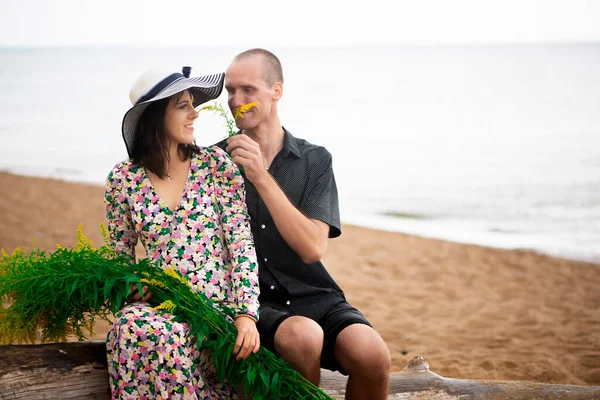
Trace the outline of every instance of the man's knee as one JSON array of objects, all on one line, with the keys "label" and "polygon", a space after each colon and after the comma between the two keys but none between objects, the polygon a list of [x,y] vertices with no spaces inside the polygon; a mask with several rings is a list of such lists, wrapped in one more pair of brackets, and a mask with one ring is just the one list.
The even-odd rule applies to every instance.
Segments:
[{"label": "man's knee", "polygon": [[285,360],[289,357],[316,358],[320,358],[323,344],[323,330],[316,322],[308,318],[297,316],[292,316],[283,321],[276,331],[275,338],[275,349]]},{"label": "man's knee", "polygon": [[340,332],[336,341],[336,358],[342,367],[351,375],[359,375],[372,380],[387,380],[391,366],[391,358],[387,346],[381,337],[374,329],[369,326],[361,324],[354,324],[349,326]]},{"label": "man's knee", "polygon": [[389,351],[386,344],[382,340],[376,344],[375,344],[364,358],[364,365],[361,371],[364,375],[368,375],[375,380],[381,380],[385,379],[389,376],[391,365],[391,359]]}]

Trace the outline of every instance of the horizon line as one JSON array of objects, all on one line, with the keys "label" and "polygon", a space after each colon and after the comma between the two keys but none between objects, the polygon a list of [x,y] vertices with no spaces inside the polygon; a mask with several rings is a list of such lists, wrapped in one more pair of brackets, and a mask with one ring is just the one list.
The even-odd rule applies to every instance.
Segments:
[{"label": "horizon line", "polygon": [[[273,48],[363,48],[367,47],[371,48],[376,47],[460,47],[503,46],[510,45],[514,46],[547,45],[583,45],[600,44],[600,39],[590,39],[588,40],[566,40],[530,41],[479,41],[417,42],[395,43],[365,43],[351,44],[347,43],[341,44],[278,44],[260,45],[264,48],[266,47]],[[85,44],[0,44],[0,50],[10,50],[25,49],[29,50],[40,49],[87,49],[94,48],[98,49],[119,48],[171,48],[175,49],[184,48],[209,48],[256,47],[256,44],[203,44],[193,45],[141,44],[125,43],[121,44],[117,43],[95,43]]]}]

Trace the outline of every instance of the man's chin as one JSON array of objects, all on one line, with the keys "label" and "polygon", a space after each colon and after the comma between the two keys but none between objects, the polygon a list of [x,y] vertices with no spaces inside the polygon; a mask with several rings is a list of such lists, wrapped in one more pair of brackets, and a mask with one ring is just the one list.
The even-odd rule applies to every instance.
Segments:
[{"label": "man's chin", "polygon": [[255,128],[256,124],[246,122],[246,121],[241,122],[237,121],[240,123],[236,123],[237,128],[241,130],[251,130]]}]

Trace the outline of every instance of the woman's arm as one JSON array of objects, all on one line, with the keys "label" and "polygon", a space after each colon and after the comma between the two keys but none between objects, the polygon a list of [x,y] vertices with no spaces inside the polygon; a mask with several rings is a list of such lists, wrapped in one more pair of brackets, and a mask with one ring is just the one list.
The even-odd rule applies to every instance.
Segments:
[{"label": "woman's arm", "polygon": [[214,169],[215,191],[220,222],[222,227],[226,246],[229,254],[232,271],[232,290],[236,303],[236,315],[247,315],[257,320],[259,303],[258,266],[254,243],[248,219],[243,178],[237,167],[231,160],[227,154],[220,149],[216,148]]},{"label": "woman's arm", "polygon": [[123,192],[123,189],[127,172],[124,167],[123,163],[118,163],[109,174],[106,181],[105,192],[106,215],[108,222],[108,230],[111,243],[116,251],[120,254],[126,254],[135,259],[135,249],[138,239],[137,233],[135,232],[129,204]]},{"label": "woman's arm", "polygon": [[215,192],[220,221],[229,255],[232,271],[232,291],[236,304],[236,315],[235,324],[238,334],[233,352],[237,360],[248,357],[252,353],[256,353],[260,346],[260,338],[256,325],[258,318],[259,297],[258,264],[245,201],[245,191],[242,177],[239,170],[226,153],[217,147],[215,175]]},{"label": "woman's arm", "polygon": [[[118,163],[108,175],[105,188],[105,195],[106,215],[108,222],[108,231],[112,246],[120,254],[126,254],[135,259],[135,249],[138,239],[131,216],[130,206],[123,192],[123,188],[127,171],[123,163]],[[143,286],[143,293],[139,293],[137,283],[130,288],[130,294],[127,299],[129,302],[136,301],[147,301],[152,297],[152,293],[147,291],[147,286]]]}]

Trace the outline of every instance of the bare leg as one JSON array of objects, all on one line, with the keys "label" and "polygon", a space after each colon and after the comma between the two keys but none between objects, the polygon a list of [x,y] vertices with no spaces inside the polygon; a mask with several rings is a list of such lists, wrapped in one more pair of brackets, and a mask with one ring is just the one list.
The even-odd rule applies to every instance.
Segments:
[{"label": "bare leg", "polygon": [[323,330],[316,322],[308,318],[299,316],[293,316],[286,319],[278,328],[275,335],[275,349],[281,356],[285,360],[296,370],[302,374],[308,380],[318,386],[320,381],[320,361],[323,344]]},{"label": "bare leg", "polygon": [[361,324],[352,324],[341,331],[336,340],[335,355],[338,362],[343,369],[349,373],[346,391],[346,399],[351,400],[383,400],[388,398],[389,374],[391,362],[389,351],[381,336],[371,327]]}]

